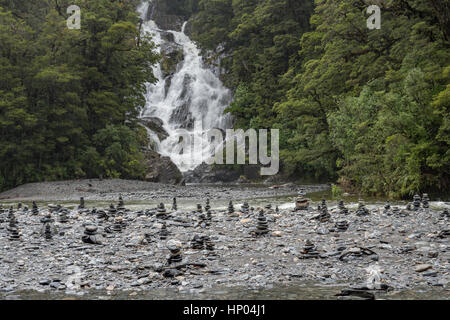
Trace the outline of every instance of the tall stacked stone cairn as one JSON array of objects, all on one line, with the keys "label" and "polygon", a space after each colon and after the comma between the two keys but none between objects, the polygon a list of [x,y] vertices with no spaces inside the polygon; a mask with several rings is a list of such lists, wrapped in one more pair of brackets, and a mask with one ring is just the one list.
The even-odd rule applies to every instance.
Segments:
[{"label": "tall stacked stone cairn", "polygon": [[318,205],[318,211],[322,211],[324,208],[328,209],[327,206],[325,198],[322,198],[321,202],[322,203]]},{"label": "tall stacked stone cairn", "polygon": [[203,213],[203,209],[201,204],[197,204],[196,213],[201,214]]},{"label": "tall stacked stone cairn", "polygon": [[328,209],[325,198],[324,200],[323,198],[322,201],[320,205],[318,205],[318,207],[319,215],[314,218],[318,220],[322,223],[328,222],[330,220],[331,216],[329,212],[328,213]]},{"label": "tall stacked stone cairn", "polygon": [[67,223],[68,221],[68,210],[64,208],[60,210],[58,214],[58,222],[61,223]]},{"label": "tall stacked stone cairn", "polygon": [[420,196],[416,194],[415,196],[414,194],[413,201],[413,211],[418,211],[420,209],[421,205],[421,200]]},{"label": "tall stacked stone cairn", "polygon": [[163,221],[161,228],[159,232],[159,236],[161,240],[166,240],[169,234],[166,223],[164,222]]},{"label": "tall stacked stone cairn", "polygon": [[206,211],[208,212],[211,208],[210,204],[210,200],[208,197],[206,200],[205,211]]},{"label": "tall stacked stone cairn", "polygon": [[235,211],[232,201],[230,201],[228,207],[228,214],[233,214]]},{"label": "tall stacked stone cairn", "polygon": [[349,223],[345,220],[339,220],[338,222],[337,220],[335,227],[336,227],[336,231],[339,232],[343,232],[347,231],[348,227],[349,227]]},{"label": "tall stacked stone cairn", "polygon": [[117,210],[113,204],[110,204],[110,206],[108,210],[108,218],[111,218],[109,217],[114,218],[117,214]]},{"label": "tall stacked stone cairn", "polygon": [[210,223],[212,220],[212,213],[210,209],[208,211],[207,209],[206,220],[208,220]]},{"label": "tall stacked stone cairn", "polygon": [[122,216],[119,216],[114,218],[114,221],[111,229],[112,229],[113,232],[117,232],[118,233],[122,232],[123,226],[123,220]]},{"label": "tall stacked stone cairn", "polygon": [[389,215],[391,214],[391,205],[389,200],[388,199],[384,207],[383,213]]},{"label": "tall stacked stone cairn", "polygon": [[167,244],[167,248],[169,249],[170,253],[167,258],[167,261],[168,265],[180,263],[182,260],[182,254],[181,250],[182,246],[181,242],[180,242],[176,240],[169,240]]},{"label": "tall stacked stone cairn", "polygon": [[125,208],[123,199],[121,195],[119,195],[119,201],[118,203],[117,210],[122,212],[125,211]]},{"label": "tall stacked stone cairn", "polygon": [[256,236],[261,236],[266,234],[269,232],[268,227],[268,223],[263,210],[260,210],[257,220],[256,228],[254,232]]},{"label": "tall stacked stone cairn", "polygon": [[173,199],[172,209],[173,211],[177,211],[178,210],[177,205],[177,200],[175,196]]},{"label": "tall stacked stone cairn", "polygon": [[199,250],[203,250],[204,248],[204,236],[203,236],[196,234],[191,241],[191,248],[194,249]]},{"label": "tall stacked stone cairn", "polygon": [[78,207],[78,209],[85,209],[85,202],[84,197],[80,197],[80,203]]},{"label": "tall stacked stone cairn", "polygon": [[52,226],[54,222],[54,220],[51,215],[50,210],[45,216],[40,219],[40,221],[43,225],[43,227],[41,233],[44,237],[47,240],[51,240],[53,236],[53,230]]},{"label": "tall stacked stone cairn", "polygon": [[250,208],[248,203],[247,202],[243,202],[245,203],[241,206],[241,211],[242,213],[246,213],[246,215],[249,211],[249,207]]},{"label": "tall stacked stone cairn", "polygon": [[98,245],[102,244],[100,240],[97,235],[97,233],[98,227],[92,224],[87,224],[85,227],[84,234],[82,237],[82,242],[84,243]]},{"label": "tall stacked stone cairn", "polygon": [[294,211],[299,211],[308,210],[309,206],[309,200],[304,197],[304,192],[301,190],[295,200],[295,206]]},{"label": "tall stacked stone cairn", "polygon": [[53,236],[51,228],[51,224],[50,223],[46,223],[44,226],[44,236],[46,240],[50,240],[54,237]]},{"label": "tall stacked stone cairn", "polygon": [[32,215],[37,215],[39,214],[39,210],[37,205],[35,201],[33,201],[32,204]]},{"label": "tall stacked stone cairn", "polygon": [[205,248],[207,251],[207,255],[210,260],[213,260],[217,255],[215,252],[215,247],[214,243],[209,236],[204,236],[204,240]]},{"label": "tall stacked stone cairn", "polygon": [[359,216],[365,216],[369,215],[369,211],[365,206],[365,204],[363,200],[361,199],[359,199],[358,204],[358,208],[356,212],[356,215]]},{"label": "tall stacked stone cairn", "polygon": [[339,214],[342,214],[347,215],[348,213],[348,209],[345,207],[344,200],[340,200],[338,204]]},{"label": "tall stacked stone cairn", "polygon": [[160,203],[160,205],[158,206],[156,215],[157,219],[167,219],[167,211],[165,207],[164,203]]},{"label": "tall stacked stone cairn", "polygon": [[422,206],[424,209],[428,209],[429,207],[429,203],[430,199],[427,193],[424,193],[422,197]]},{"label": "tall stacked stone cairn", "polygon": [[301,254],[302,255],[298,258],[305,259],[317,258],[319,257],[319,253],[317,250],[315,245],[309,240],[309,239],[305,241],[305,244],[302,251],[300,252]]},{"label": "tall stacked stone cairn", "polygon": [[13,215],[8,215],[8,222],[7,231],[9,236],[9,240],[11,241],[15,241],[20,240],[20,231],[17,225],[17,221],[14,213],[11,214]]}]

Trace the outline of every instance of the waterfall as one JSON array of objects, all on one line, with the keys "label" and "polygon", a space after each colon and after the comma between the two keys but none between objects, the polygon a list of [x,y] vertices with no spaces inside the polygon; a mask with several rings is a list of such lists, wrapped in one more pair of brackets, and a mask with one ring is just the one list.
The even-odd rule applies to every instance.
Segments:
[{"label": "waterfall", "polygon": [[[230,103],[232,99],[231,91],[226,88],[215,73],[205,66],[199,49],[195,44],[185,33],[186,21],[181,32],[170,30],[161,30],[153,20],[146,21],[150,2],[145,2],[138,9],[144,22],[142,32],[151,33],[153,42],[158,46],[159,53],[162,53],[163,48],[178,48],[184,57],[178,64],[173,74],[164,74],[161,64],[154,66],[154,74],[158,81],[154,84],[147,84],[146,106],[141,113],[141,118],[159,118],[168,137],[161,141],[155,133],[149,130],[149,135],[156,147],[156,151],[163,156],[168,156],[179,168],[183,172],[190,170],[201,164],[201,160],[210,157],[213,153],[206,139],[205,131],[215,128],[220,129],[231,128],[232,123],[230,115],[223,115],[224,110]],[[192,137],[203,141],[202,153],[191,150],[184,150],[181,156],[180,151],[178,129],[186,129]],[[193,125],[197,121],[202,121],[202,129],[198,129]]]}]

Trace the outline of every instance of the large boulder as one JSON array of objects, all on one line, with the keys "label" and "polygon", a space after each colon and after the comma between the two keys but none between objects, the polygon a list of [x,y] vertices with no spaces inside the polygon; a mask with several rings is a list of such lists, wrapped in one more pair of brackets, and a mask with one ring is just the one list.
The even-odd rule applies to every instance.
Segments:
[{"label": "large boulder", "polygon": [[173,163],[169,157],[164,157],[156,152],[152,151],[145,151],[145,156],[146,162],[148,169],[145,180],[149,182],[154,182],[167,184],[178,185],[184,185],[184,180],[183,175],[176,165]]},{"label": "large boulder", "polygon": [[186,183],[248,183],[260,180],[260,165],[243,165],[239,166],[217,165],[208,165],[204,163],[194,169],[184,173],[184,176]]},{"label": "large boulder", "polygon": [[144,117],[139,120],[141,123],[143,125],[155,133],[158,137],[160,141],[162,141],[169,137],[169,135],[163,126],[163,121],[160,119],[156,117]]}]

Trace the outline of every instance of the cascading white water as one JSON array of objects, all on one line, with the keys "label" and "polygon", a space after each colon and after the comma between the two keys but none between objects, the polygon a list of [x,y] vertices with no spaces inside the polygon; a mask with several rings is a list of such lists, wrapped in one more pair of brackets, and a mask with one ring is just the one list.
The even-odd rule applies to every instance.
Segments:
[{"label": "cascading white water", "polygon": [[[182,172],[190,170],[201,164],[201,160],[209,158],[213,153],[203,133],[212,128],[224,129],[231,128],[231,117],[224,114],[224,110],[231,102],[232,94],[214,73],[204,65],[200,51],[195,44],[184,32],[186,24],[184,24],[181,32],[159,29],[154,21],[145,21],[150,2],[145,2],[138,9],[144,22],[143,31],[151,34],[154,41],[161,53],[161,46],[167,44],[163,36],[163,32],[172,34],[175,43],[181,47],[185,58],[179,64],[175,73],[171,77],[170,85],[166,85],[167,75],[165,79],[160,63],[154,67],[154,73],[158,81],[147,86],[147,101],[145,109],[141,112],[141,117],[156,117],[162,120],[163,127],[170,136],[161,142],[154,133],[149,132],[151,138],[156,144],[156,149],[161,155],[170,157]],[[183,154],[180,154],[178,129],[187,127],[193,138],[203,140],[202,152],[192,150],[183,150]],[[195,121],[201,121],[202,125],[201,129],[191,126]]]}]

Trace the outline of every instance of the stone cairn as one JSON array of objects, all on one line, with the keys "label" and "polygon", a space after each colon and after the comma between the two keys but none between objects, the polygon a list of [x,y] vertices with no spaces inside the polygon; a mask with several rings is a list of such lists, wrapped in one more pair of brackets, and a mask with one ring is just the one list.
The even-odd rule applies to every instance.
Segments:
[{"label": "stone cairn", "polygon": [[51,228],[52,228],[50,223],[46,223],[44,226],[44,236],[46,240],[51,240],[53,237],[52,231]]},{"label": "stone cairn", "polygon": [[32,206],[32,215],[37,215],[39,214],[39,210],[37,205],[35,201],[33,201]]},{"label": "stone cairn", "polygon": [[315,245],[308,239],[306,241],[302,251],[300,252],[301,254],[300,258],[305,259],[317,258],[319,257],[319,253],[317,250]]},{"label": "stone cairn", "polygon": [[422,197],[422,206],[423,208],[428,209],[429,207],[429,203],[430,199],[427,193],[424,193]]},{"label": "stone cairn", "polygon": [[196,213],[201,214],[203,213],[203,209],[201,204],[197,204]]},{"label": "stone cairn", "polygon": [[450,218],[450,213],[448,209],[444,209],[442,213],[440,215],[441,218]]},{"label": "stone cairn", "polygon": [[348,213],[348,209],[346,208],[343,200],[340,200],[338,204],[339,214],[342,214],[347,215]]},{"label": "stone cairn", "polygon": [[23,208],[23,212],[26,213],[29,211],[29,207],[25,205]]},{"label": "stone cairn", "polygon": [[406,212],[405,211],[400,209],[398,206],[394,206],[392,209],[392,214],[397,217],[406,216]]},{"label": "stone cairn", "polygon": [[113,224],[111,228],[113,232],[117,232],[118,233],[122,232],[123,226],[123,220],[122,216],[117,216],[119,217],[115,217],[114,220]]},{"label": "stone cairn", "polygon": [[104,210],[100,209],[96,211],[96,213],[97,219],[102,220],[106,220],[108,219],[108,215],[107,214]]},{"label": "stone cairn", "polygon": [[215,250],[215,246],[214,243],[209,236],[205,236],[204,239],[205,248],[207,251],[207,256],[212,258],[212,259],[217,256],[214,250]]},{"label": "stone cairn", "polygon": [[203,250],[204,248],[204,236],[196,235],[194,235],[193,239],[191,241],[191,248],[194,249],[199,250]]},{"label": "stone cairn", "polygon": [[328,209],[326,202],[327,201],[323,198],[322,197],[321,204],[318,205],[318,211],[322,211],[324,208]]},{"label": "stone cairn", "polygon": [[108,213],[107,218],[112,217],[110,218],[114,218],[116,216],[117,212],[117,210],[113,204],[110,204],[110,206],[108,210]]},{"label": "stone cairn", "polygon": [[85,202],[84,197],[80,197],[80,203],[78,207],[78,209],[85,209]]},{"label": "stone cairn", "polygon": [[210,204],[210,200],[208,197],[206,200],[205,211],[208,211],[206,212],[210,211],[211,207]]},{"label": "stone cairn", "polygon": [[295,200],[295,207],[294,211],[300,211],[307,210],[309,207],[309,200],[304,197],[304,192],[301,190]]},{"label": "stone cairn", "polygon": [[335,223],[337,224],[335,225],[337,233],[338,232],[343,232],[347,231],[348,227],[349,227],[349,223],[345,220],[341,220]]},{"label": "stone cairn", "polygon": [[162,224],[161,228],[159,232],[159,236],[161,240],[166,240],[169,235],[169,234],[166,223],[165,222],[163,223]]},{"label": "stone cairn", "polygon": [[233,214],[235,211],[232,201],[230,201],[228,207],[228,214]]},{"label": "stone cairn", "polygon": [[249,213],[249,208],[250,208],[248,203],[247,202],[243,202],[245,203],[241,206],[241,212],[243,213],[247,213],[245,214]]},{"label": "stone cairn", "polygon": [[121,195],[119,195],[119,200],[117,208],[118,211],[123,211],[121,212],[125,211],[125,208],[123,199]]},{"label": "stone cairn", "polygon": [[413,201],[413,211],[418,211],[420,209],[421,205],[421,200],[420,196],[416,194],[415,196],[414,194]]},{"label": "stone cairn", "polygon": [[17,226],[17,222],[16,218],[14,214],[11,215],[13,216],[8,217],[9,226],[8,224],[7,229],[9,236],[9,240],[14,241],[20,240],[20,231],[18,227]]},{"label": "stone cairn", "polygon": [[173,201],[172,210],[175,211],[177,211],[178,210],[177,205],[177,200],[175,196],[173,199]]},{"label": "stone cairn", "polygon": [[17,210],[21,210],[22,208],[22,203],[18,203],[17,208]]},{"label": "stone cairn", "polygon": [[169,240],[167,244],[167,248],[169,249],[170,253],[168,257],[167,258],[167,262],[169,265],[178,263],[182,261],[182,257],[181,250],[182,246],[181,242],[180,242],[176,240]]},{"label": "stone cairn", "polygon": [[208,211],[207,209],[206,220],[209,222],[213,221],[212,220],[212,213],[210,209]]},{"label": "stone cairn", "polygon": [[167,211],[165,207],[164,203],[160,203],[160,204],[157,209],[156,217],[159,219],[167,219]]},{"label": "stone cairn", "polygon": [[58,215],[58,222],[61,223],[67,223],[68,221],[68,210],[64,208],[62,209],[61,209]]},{"label": "stone cairn", "polygon": [[365,216],[369,215],[369,211],[365,206],[365,204],[363,200],[361,199],[359,199],[358,204],[358,208],[356,212],[356,215],[359,216]]},{"label": "stone cairn", "polygon": [[383,213],[389,215],[391,212],[391,205],[389,200],[387,200],[386,204],[385,204]]},{"label": "stone cairn", "polygon": [[53,236],[53,230],[52,226],[54,222],[54,220],[50,212],[48,212],[45,216],[41,218],[40,222],[44,225],[43,226],[41,233],[44,237],[47,240],[51,240]]},{"label": "stone cairn", "polygon": [[82,237],[82,242],[84,243],[97,245],[101,244],[101,242],[97,237],[97,233],[98,227],[94,225],[90,224],[89,224],[85,226],[84,234]]},{"label": "stone cairn", "polygon": [[275,213],[276,211],[277,215],[280,211],[278,205],[276,205]]},{"label": "stone cairn", "polygon": [[263,210],[260,210],[259,214],[257,218],[257,223],[255,232],[256,236],[259,236],[267,234],[269,232],[268,227],[268,223]]}]

